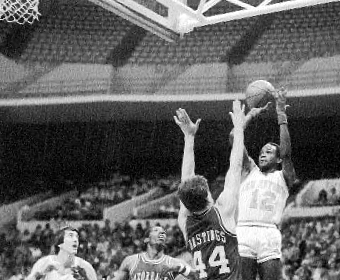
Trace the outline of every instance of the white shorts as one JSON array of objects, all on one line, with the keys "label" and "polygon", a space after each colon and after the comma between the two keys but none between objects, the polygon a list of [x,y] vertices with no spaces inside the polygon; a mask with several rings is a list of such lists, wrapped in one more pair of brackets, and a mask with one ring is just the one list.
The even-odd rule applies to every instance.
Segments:
[{"label": "white shorts", "polygon": [[238,242],[238,247],[240,256],[255,259],[260,263],[273,259],[281,259],[281,249],[282,239],[280,231],[276,228],[272,227],[252,226],[238,226],[236,230]]}]

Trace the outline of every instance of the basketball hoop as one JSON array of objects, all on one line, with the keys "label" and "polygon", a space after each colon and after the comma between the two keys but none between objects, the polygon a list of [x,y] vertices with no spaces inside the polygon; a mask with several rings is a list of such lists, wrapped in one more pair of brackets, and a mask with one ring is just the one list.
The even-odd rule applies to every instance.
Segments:
[{"label": "basketball hoop", "polygon": [[23,24],[27,23],[32,24],[34,20],[38,20],[39,14],[38,8],[39,0],[0,0],[0,21],[3,20],[9,22],[14,22],[19,24]]}]

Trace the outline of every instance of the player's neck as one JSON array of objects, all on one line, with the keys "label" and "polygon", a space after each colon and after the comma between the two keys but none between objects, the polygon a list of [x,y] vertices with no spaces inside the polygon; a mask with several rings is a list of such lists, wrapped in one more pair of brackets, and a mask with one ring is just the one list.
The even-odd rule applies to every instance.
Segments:
[{"label": "player's neck", "polygon": [[57,258],[58,262],[62,264],[65,267],[70,267],[74,264],[75,260],[75,255],[67,252],[68,251],[60,250],[57,256]]},{"label": "player's neck", "polygon": [[199,211],[191,212],[195,215],[201,215],[208,211],[213,205],[212,201],[211,203],[210,201],[207,206],[203,209]]},{"label": "player's neck", "polygon": [[154,247],[150,246],[149,245],[146,251],[146,254],[149,259],[153,260],[160,259],[164,254],[164,250],[162,249],[160,250]]},{"label": "player's neck", "polygon": [[262,170],[260,171],[264,174],[274,173],[273,172],[277,171],[277,168],[275,167],[273,167],[268,169]]}]

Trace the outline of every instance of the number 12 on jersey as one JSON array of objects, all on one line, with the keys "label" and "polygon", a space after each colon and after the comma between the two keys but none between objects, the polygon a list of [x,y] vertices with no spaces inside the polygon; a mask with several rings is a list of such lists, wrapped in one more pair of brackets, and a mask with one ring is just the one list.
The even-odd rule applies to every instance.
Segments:
[{"label": "number 12 on jersey", "polygon": [[[230,269],[228,265],[229,261],[226,257],[224,248],[225,247],[220,245],[215,247],[208,260],[208,264],[206,264],[210,267],[219,267],[219,274],[221,274],[230,273]],[[206,265],[203,261],[202,259],[202,255],[201,251],[195,251],[193,257],[193,259],[195,267],[199,272],[199,277],[201,278],[205,278],[208,276],[206,271],[207,269]]]}]

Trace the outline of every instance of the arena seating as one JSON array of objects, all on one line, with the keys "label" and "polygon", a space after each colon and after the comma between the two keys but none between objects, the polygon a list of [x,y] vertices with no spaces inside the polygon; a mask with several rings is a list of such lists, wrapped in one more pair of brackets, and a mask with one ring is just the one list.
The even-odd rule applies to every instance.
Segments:
[{"label": "arena seating", "polygon": [[338,31],[340,26],[339,11],[340,13],[340,3],[332,3],[323,5],[277,13],[273,22],[270,26],[258,41],[246,59],[247,63],[286,61],[295,60],[307,60],[314,57],[325,57],[339,54],[339,43],[340,35]]},{"label": "arena seating", "polygon": [[0,45],[1,47],[4,42],[5,42],[6,38],[7,35],[10,34],[12,25],[11,24],[4,21],[0,21],[0,31],[1,29],[0,38]]},{"label": "arena seating", "polygon": [[58,62],[104,64],[111,51],[119,44],[121,40],[132,25],[128,22],[117,16],[93,4],[78,4],[70,2],[58,5],[57,10],[50,15],[41,19],[41,21],[29,45],[20,58],[25,61]]},{"label": "arena seating", "polygon": [[202,27],[191,33],[186,35],[183,39],[176,43],[170,43],[160,39],[149,32],[147,35],[137,48],[129,60],[129,63],[136,64],[188,64],[211,63],[215,63],[222,62],[228,51],[237,41],[242,35],[247,26],[251,25],[254,19],[247,19],[236,22],[224,23]]},{"label": "arena seating", "polygon": [[165,194],[170,191],[169,184],[165,184],[164,182],[169,182],[164,180],[148,180],[141,178],[137,180],[133,180],[128,176],[121,176],[107,182],[94,183],[85,191],[79,193],[78,197],[68,199],[54,209],[48,209],[35,212],[34,215],[28,220],[48,221],[52,219],[73,220],[85,220],[89,221],[96,220],[103,220],[103,211],[104,209],[143,194],[153,189],[162,188]]},{"label": "arena seating", "polygon": [[[31,41],[20,59],[27,61],[33,61],[106,64],[110,55],[129,31],[132,24],[109,12],[93,4],[83,4],[61,3],[55,11],[51,11],[51,15],[43,17]],[[338,16],[340,9],[340,3],[333,3],[320,6],[300,9],[275,14],[274,21],[257,41],[245,59],[246,63],[270,62],[298,60],[305,60],[315,57],[321,57],[339,54],[339,33],[340,21]],[[131,64],[192,64],[225,62],[229,51],[255,22],[257,17],[225,23],[221,23],[198,28],[176,43],[170,43],[163,40],[149,32],[138,44],[127,62]],[[219,10],[213,12],[219,13]]]}]

